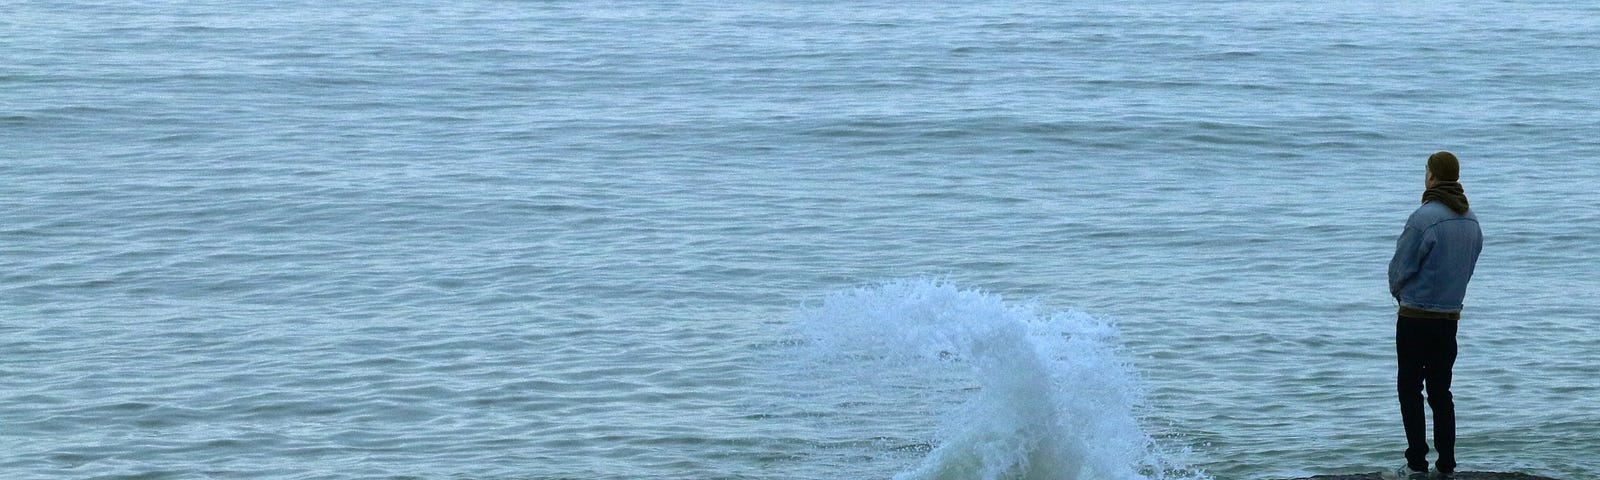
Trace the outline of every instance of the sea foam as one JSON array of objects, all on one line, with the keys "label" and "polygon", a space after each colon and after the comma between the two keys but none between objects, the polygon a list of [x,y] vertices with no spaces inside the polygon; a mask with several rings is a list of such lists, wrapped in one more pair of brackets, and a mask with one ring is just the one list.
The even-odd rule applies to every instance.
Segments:
[{"label": "sea foam", "polygon": [[[909,378],[928,383],[917,388],[966,396],[960,406],[944,413],[927,455],[915,466],[894,476],[898,479],[1050,479],[1115,480],[1203,477],[1171,464],[1135,416],[1144,396],[1131,366],[1120,358],[1117,330],[1112,322],[1077,311],[1046,313],[1034,305],[1007,303],[999,296],[931,279],[908,279],[838,292],[799,312],[797,323],[810,345],[817,368],[851,368],[912,373]],[[969,375],[963,381],[978,388],[950,388],[949,379]],[[844,388],[884,389],[888,386],[855,384]]]}]

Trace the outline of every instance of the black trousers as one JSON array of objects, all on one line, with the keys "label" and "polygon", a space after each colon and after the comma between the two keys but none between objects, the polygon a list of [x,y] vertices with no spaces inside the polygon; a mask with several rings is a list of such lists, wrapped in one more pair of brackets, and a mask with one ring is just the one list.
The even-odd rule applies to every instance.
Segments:
[{"label": "black trousers", "polygon": [[1438,471],[1453,472],[1456,465],[1454,454],[1455,432],[1455,419],[1453,402],[1450,390],[1453,364],[1457,355],[1456,335],[1458,322],[1453,320],[1418,319],[1401,316],[1397,320],[1396,337],[1398,360],[1398,395],[1408,446],[1405,455],[1411,469],[1426,470],[1429,447],[1427,442],[1423,390],[1427,393],[1426,402],[1433,412],[1434,440],[1439,456],[1435,464]]}]

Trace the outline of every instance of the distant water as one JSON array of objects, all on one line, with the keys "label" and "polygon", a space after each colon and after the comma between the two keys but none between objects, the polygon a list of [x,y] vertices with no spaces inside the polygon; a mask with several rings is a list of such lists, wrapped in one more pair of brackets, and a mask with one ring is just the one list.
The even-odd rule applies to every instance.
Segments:
[{"label": "distant water", "polygon": [[1393,390],[1393,307],[1383,278],[1395,235],[1419,198],[1426,155],[1447,148],[1463,158],[1464,185],[1486,229],[1486,247],[1467,299],[1456,378],[1462,469],[1519,470],[1571,479],[1600,477],[1600,324],[1600,61],[1600,8],[1589,2],[904,2],[213,1],[7,2],[0,23],[0,476],[7,478],[885,479],[889,478],[1250,479],[1374,470],[1398,464],[1403,442]]}]

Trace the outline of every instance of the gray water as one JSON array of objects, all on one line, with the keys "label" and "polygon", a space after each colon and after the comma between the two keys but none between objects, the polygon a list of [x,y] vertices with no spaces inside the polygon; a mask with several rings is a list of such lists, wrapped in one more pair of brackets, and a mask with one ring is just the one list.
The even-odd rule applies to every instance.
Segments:
[{"label": "gray water", "polygon": [[[1143,433],[1113,442],[1085,433],[1084,445],[1150,444],[1142,477],[1236,479],[1367,471],[1399,465],[1404,442],[1393,392],[1393,307],[1383,278],[1395,236],[1420,195],[1425,157],[1440,148],[1456,152],[1487,241],[1463,314],[1455,386],[1463,470],[1520,470],[1572,479],[1600,477],[1600,355],[1593,330],[1600,301],[1600,114],[1600,9],[1585,2],[1343,2],[1325,5],[1266,1],[1038,2],[420,2],[2,2],[0,20],[0,475],[9,478],[908,478],[952,440],[945,425],[984,420],[973,371],[891,365],[893,383],[862,382],[843,358],[819,354],[796,318],[813,318],[832,336],[887,335],[916,321],[832,325],[813,317],[880,318],[876,304],[935,298],[957,312],[1036,308],[972,320],[1001,326],[1074,310],[1117,326],[1090,355],[1045,362],[1051,378],[1094,378],[1110,392],[1137,393],[1111,410],[1135,416]],[[909,298],[873,285],[906,277],[912,279]],[[1067,384],[1057,405],[1096,401]],[[862,286],[867,307],[829,303]],[[1132,374],[1095,376],[1117,358]]]}]

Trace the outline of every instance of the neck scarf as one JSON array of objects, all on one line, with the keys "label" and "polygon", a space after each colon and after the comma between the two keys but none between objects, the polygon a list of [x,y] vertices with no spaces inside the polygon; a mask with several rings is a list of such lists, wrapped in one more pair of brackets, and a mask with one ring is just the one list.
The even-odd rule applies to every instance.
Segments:
[{"label": "neck scarf", "polygon": [[1430,188],[1426,189],[1422,197],[1422,202],[1426,203],[1431,200],[1440,202],[1459,215],[1467,212],[1469,208],[1468,200],[1460,183],[1452,181],[1440,181]]}]

